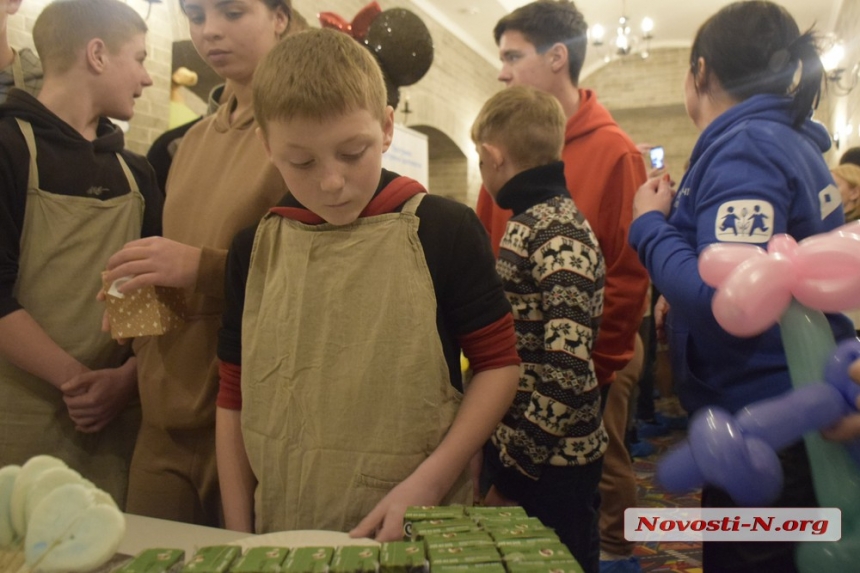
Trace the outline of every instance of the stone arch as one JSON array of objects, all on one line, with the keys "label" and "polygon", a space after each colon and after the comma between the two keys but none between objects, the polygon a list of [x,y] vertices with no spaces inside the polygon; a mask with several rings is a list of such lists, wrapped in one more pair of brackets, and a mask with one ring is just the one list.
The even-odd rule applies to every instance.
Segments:
[{"label": "stone arch", "polygon": [[468,158],[452,138],[437,128],[427,125],[409,125],[410,128],[424,134],[428,137],[429,172],[429,192],[449,198],[467,204],[469,186],[468,169]]}]

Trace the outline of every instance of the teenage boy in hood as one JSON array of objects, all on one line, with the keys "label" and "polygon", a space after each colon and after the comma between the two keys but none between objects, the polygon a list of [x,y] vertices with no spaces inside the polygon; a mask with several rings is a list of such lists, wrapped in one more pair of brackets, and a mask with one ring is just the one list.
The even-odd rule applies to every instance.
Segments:
[{"label": "teenage boy in hood", "polygon": [[0,465],[20,464],[36,454],[52,454],[112,495],[121,508],[125,502],[128,466],[140,421],[135,358],[100,329],[104,306],[96,300],[107,258],[130,240],[161,233],[161,198],[152,169],[143,158],[123,149],[123,133],[103,117],[127,120],[133,116],[134,101],[152,81],[144,66],[146,24],[132,8],[117,0],[66,0],[48,5],[34,24],[33,37],[45,69],[45,81],[38,99],[19,89],[11,89],[7,102],[0,108]]}]

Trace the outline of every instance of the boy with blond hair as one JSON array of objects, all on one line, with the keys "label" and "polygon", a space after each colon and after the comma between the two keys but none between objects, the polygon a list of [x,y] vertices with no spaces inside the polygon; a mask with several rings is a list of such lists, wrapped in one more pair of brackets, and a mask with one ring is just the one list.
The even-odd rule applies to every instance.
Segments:
[{"label": "boy with blond hair", "polygon": [[[516,390],[518,366],[511,312],[499,282],[487,237],[471,209],[426,192],[417,182],[382,169],[381,160],[393,136],[393,109],[387,105],[383,75],[369,50],[339,31],[314,29],[283,39],[258,66],[253,82],[254,110],[266,151],[291,192],[255,227],[238,234],[228,256],[225,315],[219,345],[222,373],[216,435],[220,477],[227,527],[263,533],[277,530],[318,529],[349,531],[354,536],[390,540],[401,539],[406,506],[470,502],[472,488],[465,468],[509,408]],[[477,372],[462,396],[459,363],[461,348]]]},{"label": "boy with blond hair", "polygon": [[485,500],[488,505],[518,504],[554,530],[587,572],[597,572],[599,559],[598,488],[607,438],[600,412],[600,395],[592,355],[602,313],[605,264],[595,235],[567,191],[561,154],[565,123],[563,110],[556,97],[527,86],[515,86],[498,93],[486,102],[472,127],[472,138],[478,150],[483,185],[499,206],[514,213],[501,240],[497,269],[513,311],[519,353],[522,360],[519,387],[514,403],[485,447],[484,468],[490,487]]},{"label": "boy with blond hair", "polygon": [[135,99],[152,82],[144,67],[146,24],[132,8],[116,0],[65,0],[48,5],[36,20],[32,35],[45,69],[44,84],[38,98],[14,88],[0,111],[0,312],[0,465],[20,464],[36,454],[52,454],[110,493],[121,507],[125,504],[128,466],[139,423],[135,358],[100,329],[104,307],[94,297],[101,288],[101,273],[109,256],[126,242],[143,236],[160,234],[162,201],[151,168],[142,157],[123,149],[123,133],[105,118],[131,119]]}]

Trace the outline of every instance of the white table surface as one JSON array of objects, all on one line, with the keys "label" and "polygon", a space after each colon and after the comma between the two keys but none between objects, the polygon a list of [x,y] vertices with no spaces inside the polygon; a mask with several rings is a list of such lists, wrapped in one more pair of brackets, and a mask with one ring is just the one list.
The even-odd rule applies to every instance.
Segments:
[{"label": "white table surface", "polygon": [[125,514],[126,520],[126,531],[125,536],[117,551],[122,554],[134,556],[144,549],[153,548],[167,548],[184,549],[187,558],[193,555],[198,548],[208,545],[229,544],[250,536],[250,534],[177,522],[129,514]]}]

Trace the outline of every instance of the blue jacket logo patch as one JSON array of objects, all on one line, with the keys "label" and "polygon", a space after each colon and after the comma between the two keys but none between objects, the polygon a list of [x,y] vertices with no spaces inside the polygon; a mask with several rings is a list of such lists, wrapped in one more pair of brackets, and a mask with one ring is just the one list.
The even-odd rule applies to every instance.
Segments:
[{"label": "blue jacket logo patch", "polygon": [[735,242],[756,243],[767,242],[773,234],[773,223],[774,209],[770,203],[760,200],[738,200],[724,203],[718,208],[715,224],[715,237],[721,242]]},{"label": "blue jacket logo patch", "polygon": [[841,195],[839,190],[835,185],[829,185],[819,192],[819,196],[821,215],[821,219],[824,220],[840,206],[841,206]]}]

